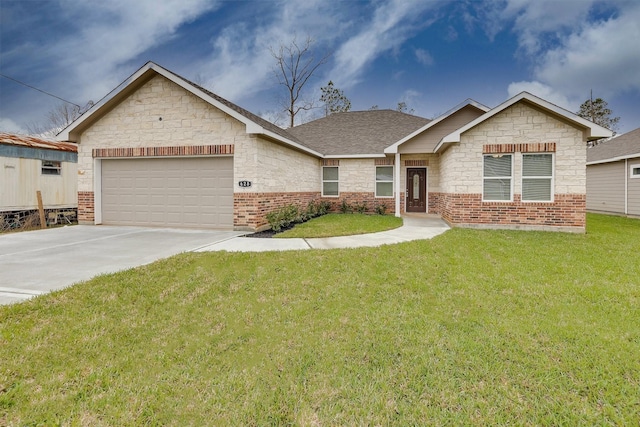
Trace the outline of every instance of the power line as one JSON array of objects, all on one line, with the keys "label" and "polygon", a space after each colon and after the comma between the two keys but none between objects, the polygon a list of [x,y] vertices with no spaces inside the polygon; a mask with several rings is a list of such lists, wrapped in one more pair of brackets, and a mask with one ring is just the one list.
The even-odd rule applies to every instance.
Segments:
[{"label": "power line", "polygon": [[82,107],[75,103],[66,100],[60,97],[40,89],[35,87],[16,79],[0,73],[0,76],[6,78],[24,86],[29,88],[40,92],[60,100],[66,103],[73,105],[77,107],[78,107],[81,111]]}]

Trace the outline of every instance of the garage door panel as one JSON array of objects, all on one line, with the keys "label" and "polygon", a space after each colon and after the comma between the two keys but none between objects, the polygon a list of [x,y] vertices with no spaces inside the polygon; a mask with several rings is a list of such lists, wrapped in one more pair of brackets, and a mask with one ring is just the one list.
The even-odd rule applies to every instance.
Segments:
[{"label": "garage door panel", "polygon": [[230,156],[220,158],[196,158],[110,159],[102,161],[102,216],[104,224],[165,226],[178,227],[233,228],[233,160]]}]

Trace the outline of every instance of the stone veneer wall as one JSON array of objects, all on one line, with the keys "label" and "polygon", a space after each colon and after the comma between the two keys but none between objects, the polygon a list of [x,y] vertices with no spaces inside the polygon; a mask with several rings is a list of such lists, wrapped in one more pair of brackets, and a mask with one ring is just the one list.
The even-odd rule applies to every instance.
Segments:
[{"label": "stone veneer wall", "polygon": [[376,173],[376,166],[393,166],[393,158],[378,158],[376,159],[367,158],[363,159],[328,159],[324,161],[327,166],[339,166],[339,195],[335,197],[323,197],[322,200],[331,203],[331,212],[340,212],[340,208],[342,204],[343,200],[353,207],[366,203],[368,213],[373,213],[377,205],[384,204],[387,208],[387,213],[391,214],[395,212],[395,203],[393,197],[375,197]]},{"label": "stone veneer wall", "polygon": [[156,147],[230,145],[235,145],[237,151],[240,144],[251,144],[252,136],[246,133],[245,125],[162,76],[155,76],[91,125],[80,137],[78,148],[78,191],[93,191],[93,149]]},{"label": "stone veneer wall", "polygon": [[[238,149],[246,150],[246,146],[254,144],[257,138],[246,133],[245,125],[162,76],[155,76],[140,87],[125,99],[101,117],[81,134],[78,149],[78,220],[85,223],[93,223],[95,208],[94,185],[94,158],[107,157],[124,157],[118,152],[130,153],[132,158],[159,155],[183,156],[229,154],[229,150]],[[225,147],[224,153],[211,151],[211,147]],[[160,151],[156,147],[164,147]]]},{"label": "stone veneer wall", "polygon": [[[236,143],[234,158],[234,172],[236,184],[233,193],[262,193],[267,194],[279,192],[303,193],[320,191],[320,160],[308,154],[288,148],[276,142],[269,141],[260,137],[254,137],[248,142]],[[237,181],[248,180],[252,182],[252,187],[242,188],[237,186]]]},{"label": "stone veneer wall", "polygon": [[[506,228],[538,228],[542,229],[584,232],[586,217],[586,146],[582,131],[524,102],[519,102],[463,134],[460,143],[454,144],[441,155],[440,168],[440,192],[429,201],[430,207],[453,225],[464,226],[482,226]],[[521,202],[522,182],[522,152],[554,152],[554,200],[550,202]],[[482,202],[483,170],[483,152],[508,152],[513,154],[513,202]]]}]

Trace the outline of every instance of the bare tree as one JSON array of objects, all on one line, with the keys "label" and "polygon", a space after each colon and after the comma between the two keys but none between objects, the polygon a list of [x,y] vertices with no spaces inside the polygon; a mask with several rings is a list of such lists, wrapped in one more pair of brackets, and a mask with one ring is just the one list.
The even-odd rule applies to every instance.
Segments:
[{"label": "bare tree", "polygon": [[317,59],[313,52],[312,47],[314,42],[312,38],[308,36],[303,44],[299,44],[295,37],[289,45],[282,45],[276,50],[270,46],[270,51],[276,62],[274,73],[279,83],[287,88],[288,99],[283,102],[283,109],[289,117],[289,126],[293,127],[295,123],[295,117],[301,111],[307,111],[314,108],[314,100],[305,100],[302,96],[302,92],[306,84],[318,68],[329,60],[331,53],[327,53]]},{"label": "bare tree", "polygon": [[68,103],[60,103],[48,112],[45,119],[42,123],[32,123],[27,125],[27,131],[31,134],[35,134],[47,137],[53,137],[79,117],[94,105],[93,101],[89,101],[84,107]]}]

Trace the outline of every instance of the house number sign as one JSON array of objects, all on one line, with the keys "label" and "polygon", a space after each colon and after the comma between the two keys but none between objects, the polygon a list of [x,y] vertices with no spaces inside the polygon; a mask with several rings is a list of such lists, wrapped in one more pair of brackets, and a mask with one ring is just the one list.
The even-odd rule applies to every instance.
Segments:
[{"label": "house number sign", "polygon": [[247,188],[252,186],[252,181],[244,180],[238,182],[239,187],[242,187]]}]

